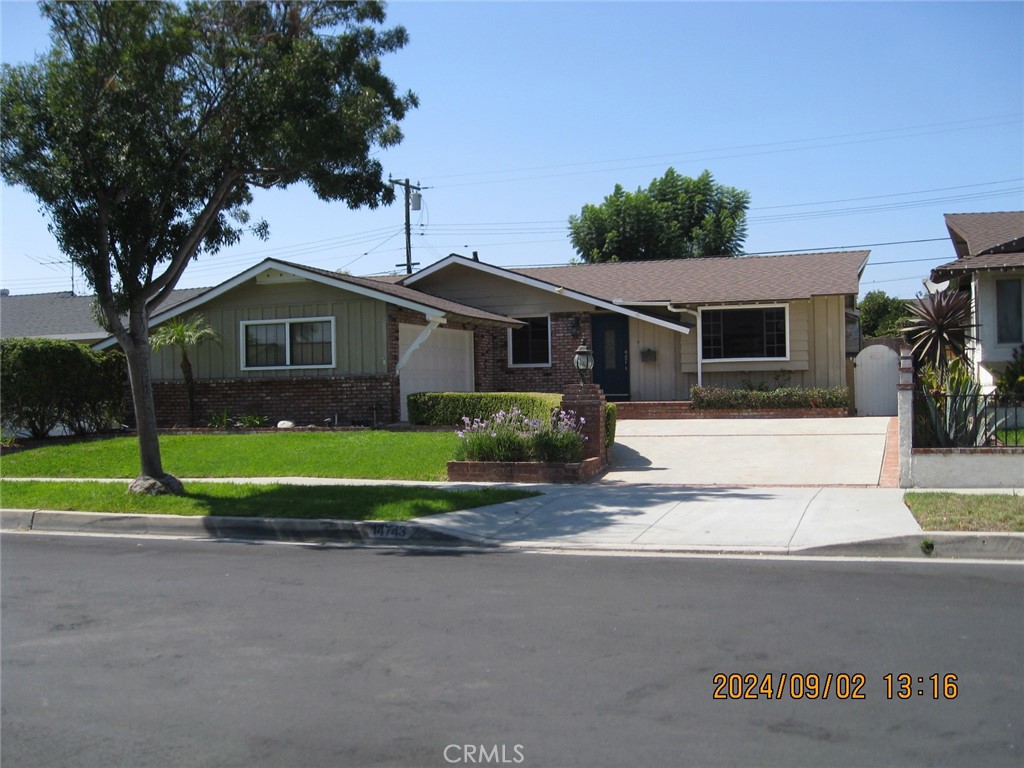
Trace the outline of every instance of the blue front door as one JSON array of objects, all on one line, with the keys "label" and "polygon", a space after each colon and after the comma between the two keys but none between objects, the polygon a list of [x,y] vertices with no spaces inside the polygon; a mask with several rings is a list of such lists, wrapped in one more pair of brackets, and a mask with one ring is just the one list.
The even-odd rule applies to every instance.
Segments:
[{"label": "blue front door", "polygon": [[608,401],[624,401],[630,399],[629,373],[628,318],[617,314],[597,314],[591,316],[591,326],[592,330],[595,362],[593,372],[593,383],[600,385]]}]

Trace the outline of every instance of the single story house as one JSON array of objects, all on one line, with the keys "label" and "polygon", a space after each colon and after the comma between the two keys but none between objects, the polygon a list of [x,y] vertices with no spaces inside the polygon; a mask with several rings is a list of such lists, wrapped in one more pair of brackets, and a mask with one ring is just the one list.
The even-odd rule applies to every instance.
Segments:
[{"label": "single story house", "polygon": [[[423,391],[564,391],[577,380],[572,354],[581,343],[595,350],[594,378],[610,400],[672,401],[689,399],[693,386],[789,385],[810,387],[845,386],[847,371],[847,320],[854,307],[867,250],[755,257],[697,259],[506,269],[454,254],[411,275],[374,278],[352,276],[269,258],[215,287],[178,292],[150,318],[153,327],[177,315],[201,312],[221,338],[191,350],[199,425],[217,414],[264,416],[271,424],[284,418],[300,424],[376,424],[405,420],[407,394]],[[153,354],[154,395],[161,427],[188,423],[188,404],[175,351],[168,349]],[[109,348],[117,344],[110,336],[94,346]]]},{"label": "single story house", "polygon": [[950,281],[952,289],[969,291],[972,297],[972,321],[976,326],[974,333],[976,340],[969,345],[969,357],[977,379],[986,391],[990,391],[1010,360],[1014,350],[1024,342],[1024,224],[1024,211],[959,214],[947,214],[944,219],[956,253],[956,259],[931,270],[931,280],[936,283]]}]

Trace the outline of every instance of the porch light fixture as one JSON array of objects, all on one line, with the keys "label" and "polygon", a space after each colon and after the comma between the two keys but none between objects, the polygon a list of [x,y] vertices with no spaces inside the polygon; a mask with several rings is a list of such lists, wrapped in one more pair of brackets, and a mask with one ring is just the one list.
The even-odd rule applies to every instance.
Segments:
[{"label": "porch light fixture", "polygon": [[594,366],[594,356],[592,352],[585,344],[581,344],[576,350],[574,355],[573,362],[574,366],[579,374],[581,387],[586,384],[585,377],[586,372],[592,370]]}]

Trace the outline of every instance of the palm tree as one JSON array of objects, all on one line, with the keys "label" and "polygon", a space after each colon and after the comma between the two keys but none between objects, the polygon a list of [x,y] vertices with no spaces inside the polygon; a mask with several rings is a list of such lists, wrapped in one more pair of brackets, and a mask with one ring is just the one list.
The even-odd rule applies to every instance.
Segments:
[{"label": "palm tree", "polygon": [[220,343],[220,339],[216,331],[208,325],[204,315],[197,313],[184,317],[175,317],[160,326],[151,333],[150,342],[154,350],[159,350],[165,347],[173,347],[181,353],[180,366],[187,391],[189,404],[190,426],[194,426],[195,418],[195,389],[191,362],[188,356],[188,348],[196,347],[205,341],[210,340]]}]

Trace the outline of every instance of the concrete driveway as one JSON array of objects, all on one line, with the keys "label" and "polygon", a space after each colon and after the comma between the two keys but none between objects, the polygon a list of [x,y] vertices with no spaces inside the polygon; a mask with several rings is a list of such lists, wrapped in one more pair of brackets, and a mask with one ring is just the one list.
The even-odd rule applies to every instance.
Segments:
[{"label": "concrete driveway", "polygon": [[611,468],[602,482],[691,485],[788,486],[794,485],[821,486],[845,485],[874,486],[879,484],[889,422],[889,417],[859,417],[855,418],[622,420],[617,423],[616,441],[611,453]]}]

